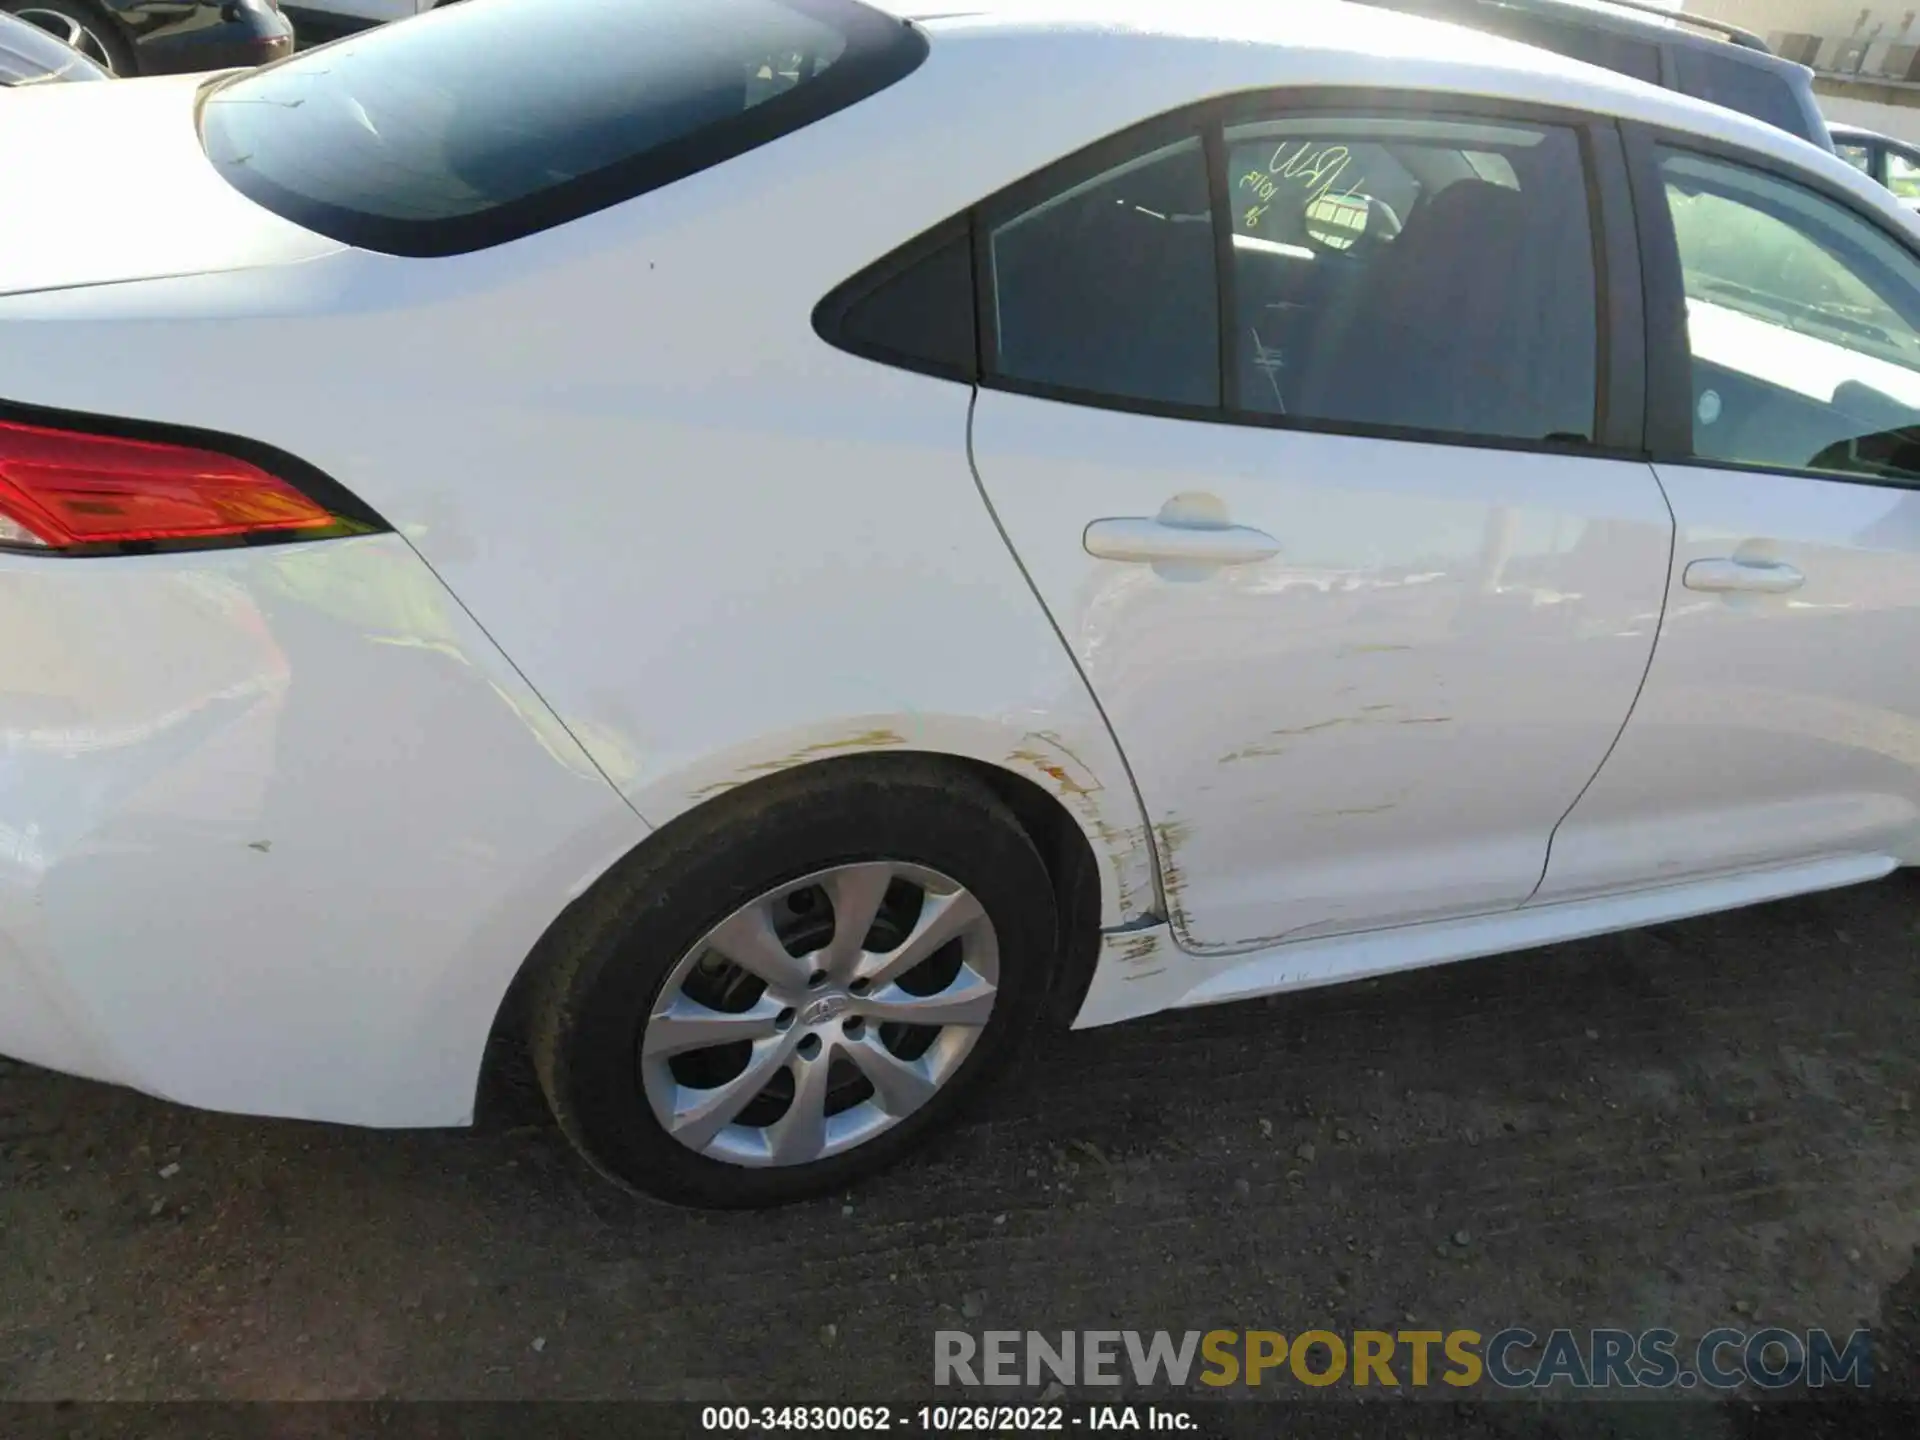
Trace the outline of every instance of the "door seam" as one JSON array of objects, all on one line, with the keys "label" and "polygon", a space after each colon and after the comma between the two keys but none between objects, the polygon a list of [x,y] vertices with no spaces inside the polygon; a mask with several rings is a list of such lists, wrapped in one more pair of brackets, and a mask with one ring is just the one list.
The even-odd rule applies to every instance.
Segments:
[{"label": "door seam", "polygon": [[1010,557],[1055,636],[1107,732],[1135,802],[1152,873],[1153,904],[1146,915],[1129,919],[1128,924],[1143,922],[1167,923],[1170,919],[1164,890],[1158,840],[1152,819],[1125,749],[1101,700],[1090,681],[1078,657],[1020,555],[992,501],[980,473],[974,446],[974,428],[980,388],[977,384],[971,389],[966,428],[967,463],[977,492]]},{"label": "door seam", "polygon": [[1650,647],[1644,669],[1627,712],[1599,763],[1550,832],[1540,875],[1531,891],[1520,903],[1520,908],[1530,904],[1539,893],[1551,868],[1554,846],[1561,829],[1605,769],[1630,724],[1643,695],[1660,647],[1673,584],[1678,537],[1677,515],[1655,467],[1649,462],[1645,465],[1669,516],[1669,555],[1663,579],[1654,641]]}]

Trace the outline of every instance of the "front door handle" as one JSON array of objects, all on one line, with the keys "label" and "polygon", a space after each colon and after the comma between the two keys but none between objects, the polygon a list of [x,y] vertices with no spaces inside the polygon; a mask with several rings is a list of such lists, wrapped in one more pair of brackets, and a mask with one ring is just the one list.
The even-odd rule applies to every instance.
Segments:
[{"label": "front door handle", "polygon": [[1750,562],[1733,559],[1701,559],[1688,564],[1683,575],[1683,585],[1690,590],[1712,593],[1744,592],[1748,593],[1781,594],[1796,590],[1804,584],[1805,576],[1794,566],[1781,562]]},{"label": "front door handle", "polygon": [[1170,524],[1157,519],[1137,517],[1093,520],[1087,527],[1082,542],[1087,553],[1097,558],[1131,562],[1236,565],[1263,561],[1280,554],[1280,544],[1265,532],[1248,527],[1231,525],[1206,526]]}]

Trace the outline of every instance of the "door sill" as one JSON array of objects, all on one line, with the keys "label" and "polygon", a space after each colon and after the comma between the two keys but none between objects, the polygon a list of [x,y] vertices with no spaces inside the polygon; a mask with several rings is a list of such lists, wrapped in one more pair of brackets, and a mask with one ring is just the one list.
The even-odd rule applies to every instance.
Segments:
[{"label": "door sill", "polygon": [[1226,956],[1199,956],[1180,951],[1168,925],[1106,933],[1095,977],[1072,1028],[1091,1028],[1170,1009],[1232,1002],[1422,967],[1566,942],[1880,879],[1899,867],[1895,858],[1878,854],[1841,856],[1472,917],[1289,942]]}]

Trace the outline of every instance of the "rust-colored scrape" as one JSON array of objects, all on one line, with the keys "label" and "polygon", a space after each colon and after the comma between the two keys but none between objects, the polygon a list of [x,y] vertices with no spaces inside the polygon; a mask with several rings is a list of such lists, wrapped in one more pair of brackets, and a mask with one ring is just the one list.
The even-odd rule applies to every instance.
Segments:
[{"label": "rust-colored scrape", "polygon": [[1153,958],[1159,949],[1159,937],[1156,931],[1145,931],[1119,938],[1112,957],[1122,963],[1133,963]]},{"label": "rust-colored scrape", "polygon": [[1154,831],[1158,844],[1162,883],[1171,920],[1181,929],[1185,929],[1185,912],[1183,900],[1184,876],[1179,857],[1180,848],[1190,836],[1190,826],[1176,818],[1157,824]]},{"label": "rust-colored scrape", "polygon": [[1279,756],[1287,753],[1287,746],[1261,743],[1247,746],[1222,756],[1218,763],[1222,765],[1246,760]]},{"label": "rust-colored scrape", "polygon": [[1278,729],[1269,732],[1274,735],[1294,736],[1303,735],[1358,722],[1354,716],[1336,717],[1299,727]]},{"label": "rust-colored scrape", "polygon": [[691,798],[700,799],[724,792],[755,778],[792,768],[810,760],[857,751],[885,749],[905,745],[907,740],[893,729],[879,728],[840,738],[818,742],[801,747],[777,759],[744,766],[732,776],[696,790]]},{"label": "rust-colored scrape", "polygon": [[1133,915],[1140,910],[1134,874],[1141,868],[1140,850],[1145,841],[1144,831],[1136,827],[1119,828],[1111,825],[1097,796],[1106,788],[1079,755],[1054,731],[1028,733],[1022,746],[1009,753],[1006,763],[1039,773],[1062,801],[1074,809],[1086,831],[1095,838],[1112,874],[1117,905],[1124,914]]}]

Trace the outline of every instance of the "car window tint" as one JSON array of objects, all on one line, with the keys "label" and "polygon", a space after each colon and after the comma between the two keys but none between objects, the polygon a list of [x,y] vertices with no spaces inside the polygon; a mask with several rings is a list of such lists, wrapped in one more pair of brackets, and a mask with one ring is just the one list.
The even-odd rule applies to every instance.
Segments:
[{"label": "car window tint", "polygon": [[1225,135],[1234,242],[1237,374],[1243,408],[1311,420],[1514,440],[1593,438],[1598,337],[1593,246],[1579,142],[1564,128],[1425,119],[1301,117],[1230,127]]},{"label": "car window tint", "polygon": [[1736,59],[1721,49],[1681,45],[1673,48],[1677,88],[1685,93],[1758,119],[1807,139],[1810,125],[1798,102],[1796,92],[1784,74],[1772,68]]},{"label": "car window tint", "polygon": [[995,373],[1005,379],[1109,397],[1196,406],[1218,405],[1220,388],[1215,244],[1203,147],[1196,137],[1135,157],[1065,189],[990,229],[987,242],[991,275]]},{"label": "car window tint", "polygon": [[1872,175],[1872,149],[1869,145],[1836,142],[1835,151],[1839,157],[1868,175]]},{"label": "car window tint", "polygon": [[1489,31],[1654,84],[1659,84],[1659,60],[1656,46],[1596,25],[1578,25],[1500,6],[1486,6],[1479,22],[1469,16],[1469,23],[1479,23]]},{"label": "car window tint", "polygon": [[1886,182],[1889,189],[1903,199],[1920,199],[1920,158],[1889,147],[1886,152]]},{"label": "car window tint", "polygon": [[876,90],[916,65],[926,47],[908,26],[850,0],[490,0],[438,9],[406,24],[381,27],[215,85],[201,106],[201,140],[211,161],[229,182],[269,209],[347,243],[405,254],[441,254],[511,238],[619,201],[761,144]]},{"label": "car window tint", "polygon": [[1920,264],[1887,234],[1839,205],[1779,177],[1697,155],[1664,150],[1661,166],[1682,267],[1691,351],[1694,453],[1705,459],[1805,470],[1920,480]]}]

